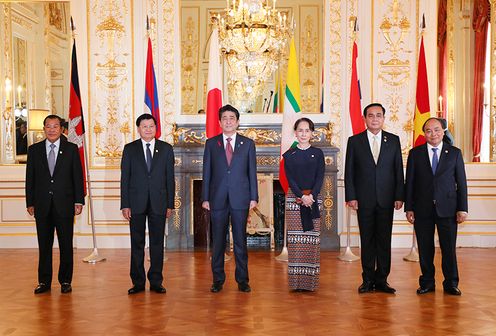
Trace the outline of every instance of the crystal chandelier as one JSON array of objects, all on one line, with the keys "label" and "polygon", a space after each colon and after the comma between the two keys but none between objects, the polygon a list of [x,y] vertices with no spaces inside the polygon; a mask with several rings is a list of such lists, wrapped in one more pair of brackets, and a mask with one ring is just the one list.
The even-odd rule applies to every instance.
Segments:
[{"label": "crystal chandelier", "polygon": [[249,106],[250,96],[256,98],[256,94],[260,94],[266,81],[270,78],[278,66],[279,61],[284,55],[288,38],[292,34],[293,20],[290,21],[286,14],[282,14],[276,8],[276,0],[226,0],[226,12],[223,17],[218,17],[220,22],[219,29],[219,37],[222,50],[226,61],[229,79],[230,91],[235,92],[244,91],[237,94],[236,100],[243,95],[243,105]]}]

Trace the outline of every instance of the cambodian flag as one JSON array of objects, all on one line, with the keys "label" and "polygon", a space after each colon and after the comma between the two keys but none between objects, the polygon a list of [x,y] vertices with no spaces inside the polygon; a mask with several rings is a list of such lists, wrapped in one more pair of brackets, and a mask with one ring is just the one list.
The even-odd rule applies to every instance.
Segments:
[{"label": "cambodian flag", "polygon": [[149,113],[151,113],[156,120],[157,123],[156,128],[156,138],[159,139],[161,135],[161,129],[160,116],[158,96],[157,89],[155,73],[153,63],[153,57],[151,40],[152,39],[148,38],[147,61],[146,67],[145,82],[145,97],[144,101]]}]

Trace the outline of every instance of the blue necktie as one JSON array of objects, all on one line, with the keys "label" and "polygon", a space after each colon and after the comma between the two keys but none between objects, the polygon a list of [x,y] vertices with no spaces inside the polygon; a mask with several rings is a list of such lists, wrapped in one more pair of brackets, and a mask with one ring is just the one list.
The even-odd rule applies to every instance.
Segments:
[{"label": "blue necktie", "polygon": [[432,148],[433,153],[432,162],[432,171],[434,175],[436,172],[439,161],[437,153],[438,148]]},{"label": "blue necktie", "polygon": [[146,151],[146,162],[148,170],[149,173],[151,171],[152,161],[152,156],[150,148],[150,143],[147,143],[146,146],[147,146]]}]

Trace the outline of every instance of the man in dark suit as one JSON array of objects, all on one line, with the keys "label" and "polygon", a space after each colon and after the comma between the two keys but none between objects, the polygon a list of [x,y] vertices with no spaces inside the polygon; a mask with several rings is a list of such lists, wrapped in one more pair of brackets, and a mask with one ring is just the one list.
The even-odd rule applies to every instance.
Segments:
[{"label": "man in dark suit", "polygon": [[128,294],[135,294],[141,292],[145,289],[146,276],[144,267],[145,223],[148,218],[150,260],[150,267],[147,274],[151,290],[157,293],[166,293],[166,289],[162,286],[163,278],[164,236],[166,219],[171,216],[174,205],[175,182],[174,175],[174,153],[171,145],[155,138],[156,132],[156,119],[150,114],[142,114],[135,120],[140,139],[133,141],[124,147],[121,165],[121,208],[123,216],[130,222],[131,248],[131,264],[130,271],[133,287],[128,290]]},{"label": "man in dark suit", "polygon": [[60,263],[58,277],[62,293],[68,293],[72,291],[71,285],[73,272],[73,226],[74,216],[81,213],[84,202],[84,190],[82,170],[78,147],[61,136],[61,118],[55,115],[48,115],[44,121],[44,130],[46,139],[30,146],[28,152],[26,171],[26,200],[27,210],[30,215],[35,217],[39,249],[38,280],[38,285],[34,291],[36,295],[50,290],[52,278],[52,251],[55,229],[58,237],[60,255]]},{"label": "man in dark suit", "polygon": [[256,153],[254,141],[236,133],[239,123],[239,111],[230,105],[226,105],[219,109],[219,117],[222,134],[206,140],[203,163],[203,174],[202,207],[210,211],[211,215],[213,248],[212,259],[213,284],[211,288],[212,293],[219,292],[222,288],[225,281],[224,262],[224,254],[229,223],[231,220],[236,265],[235,278],[238,284],[238,289],[243,292],[250,292],[248,269],[248,261],[246,237],[246,225],[249,210],[257,206],[258,198],[258,191],[256,167]]},{"label": "man in dark suit", "polygon": [[436,224],[438,233],[442,256],[442,269],[444,277],[443,287],[446,293],[454,295],[461,295],[458,285],[459,280],[456,257],[457,224],[465,221],[468,209],[466,176],[462,154],[459,149],[442,141],[444,134],[442,122],[436,118],[430,118],[425,122],[423,129],[427,143],[410,150],[407,163],[406,180],[406,195],[405,208],[407,220],[414,225],[418,243],[421,270],[422,274],[419,280],[420,286],[417,290],[417,294],[424,294],[435,290],[435,269],[433,261],[435,252],[434,235]]},{"label": "man in dark suit", "polygon": [[358,289],[359,293],[370,292],[374,290],[389,293],[395,293],[395,289],[388,285],[387,278],[390,272],[391,256],[391,240],[394,209],[398,210],[403,206],[404,192],[404,181],[401,148],[398,136],[382,130],[384,122],[385,109],[381,104],[373,103],[364,108],[364,117],[367,130],[349,138],[347,146],[345,168],[345,199],[348,206],[357,211],[358,221],[360,231],[362,272],[363,282]]}]

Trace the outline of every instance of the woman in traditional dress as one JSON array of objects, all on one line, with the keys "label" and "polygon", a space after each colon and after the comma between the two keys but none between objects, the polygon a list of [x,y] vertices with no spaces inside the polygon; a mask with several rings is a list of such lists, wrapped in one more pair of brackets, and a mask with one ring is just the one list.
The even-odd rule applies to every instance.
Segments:
[{"label": "woman in traditional dress", "polygon": [[296,291],[315,291],[319,284],[320,262],[320,210],[322,201],[319,195],[323,182],[325,169],[324,156],[321,149],[311,146],[310,142],[314,128],[314,124],[309,118],[302,118],[295,122],[294,129],[298,144],[284,153],[284,165],[289,187],[286,197],[286,213],[288,260],[288,279],[290,289]]}]

